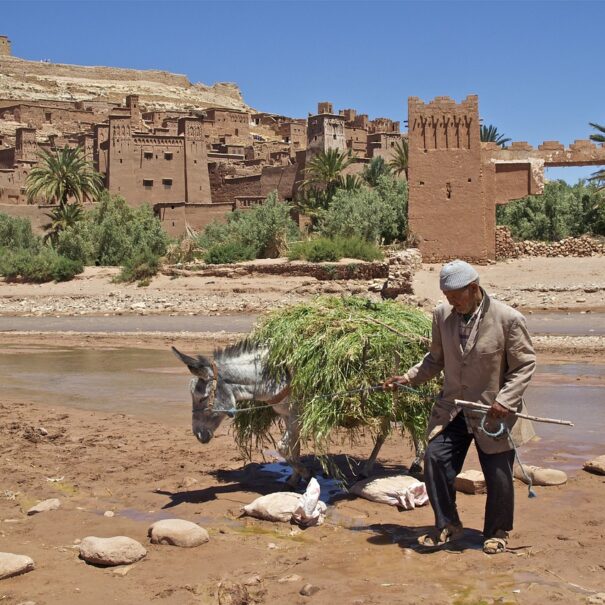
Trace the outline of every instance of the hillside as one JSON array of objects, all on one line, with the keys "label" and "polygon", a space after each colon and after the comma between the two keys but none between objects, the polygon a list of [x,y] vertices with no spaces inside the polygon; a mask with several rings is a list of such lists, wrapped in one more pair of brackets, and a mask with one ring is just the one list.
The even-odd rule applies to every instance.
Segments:
[{"label": "hillside", "polygon": [[243,100],[239,87],[233,83],[217,83],[211,86],[200,83],[193,84],[183,75],[155,70],[141,70],[105,67],[92,67],[23,60],[10,56],[0,56],[0,98],[27,101],[51,100],[56,101],[102,101],[122,103],[128,94],[139,94],[141,106],[149,110],[195,109],[211,107],[221,107],[244,110],[249,109]]}]

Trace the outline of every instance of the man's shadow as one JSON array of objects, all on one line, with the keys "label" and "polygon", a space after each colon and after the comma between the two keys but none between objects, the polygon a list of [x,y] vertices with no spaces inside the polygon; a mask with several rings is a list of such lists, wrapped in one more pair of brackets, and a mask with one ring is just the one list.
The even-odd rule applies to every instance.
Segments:
[{"label": "man's shadow", "polygon": [[420,554],[429,554],[442,551],[449,552],[463,552],[467,550],[482,550],[484,538],[481,531],[471,528],[465,528],[461,537],[451,542],[438,546],[425,546],[418,543],[418,539],[423,535],[430,534],[435,531],[435,526],[408,527],[396,524],[372,524],[367,526],[355,529],[375,532],[368,538],[368,542],[375,545],[389,545],[396,544],[401,548],[411,549]]}]

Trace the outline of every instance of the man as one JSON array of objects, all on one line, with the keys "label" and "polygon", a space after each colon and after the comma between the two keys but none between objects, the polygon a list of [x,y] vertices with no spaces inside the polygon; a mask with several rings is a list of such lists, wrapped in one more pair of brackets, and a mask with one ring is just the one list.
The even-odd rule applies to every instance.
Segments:
[{"label": "man", "polygon": [[[394,376],[385,381],[385,388],[396,388],[396,383],[413,386],[421,384],[445,372],[443,389],[433,407],[427,431],[429,441],[425,456],[425,479],[429,497],[435,516],[436,531],[418,539],[425,546],[437,546],[458,538],[463,531],[456,507],[455,477],[460,473],[471,441],[475,441],[487,488],[487,497],[484,525],[484,553],[493,554],[506,551],[508,533],[513,527],[514,494],[513,477],[514,450],[511,440],[518,446],[534,436],[532,424],[509,413],[523,409],[522,397],[535,368],[535,353],[522,315],[510,307],[488,296],[480,286],[478,273],[472,266],[462,260],[455,260],[443,266],[440,273],[440,288],[449,303],[437,306],[433,315],[431,347],[423,360],[401,376]],[[497,437],[489,436],[480,426],[483,415],[466,409],[462,410],[454,405],[455,398],[490,405],[485,429],[495,434],[502,421],[509,428]]]}]

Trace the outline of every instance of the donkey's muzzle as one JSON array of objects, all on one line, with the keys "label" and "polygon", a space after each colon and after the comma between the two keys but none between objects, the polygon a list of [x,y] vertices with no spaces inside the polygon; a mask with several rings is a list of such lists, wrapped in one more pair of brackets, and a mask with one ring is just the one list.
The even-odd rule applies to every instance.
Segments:
[{"label": "donkey's muzzle", "polygon": [[194,431],[194,433],[196,437],[202,444],[206,444],[211,440],[213,436],[213,432],[206,429],[201,429]]}]

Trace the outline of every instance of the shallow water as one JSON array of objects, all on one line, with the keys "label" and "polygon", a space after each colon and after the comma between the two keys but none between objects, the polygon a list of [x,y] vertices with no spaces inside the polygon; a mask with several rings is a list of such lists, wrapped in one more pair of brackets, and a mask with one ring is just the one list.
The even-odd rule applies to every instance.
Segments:
[{"label": "shallow water", "polygon": [[[189,426],[191,401],[189,389],[190,374],[170,351],[122,348],[100,350],[63,347],[15,346],[0,349],[0,378],[5,398],[49,405],[64,405],[105,412],[121,412],[180,426]],[[579,468],[578,460],[582,461],[591,455],[601,454],[605,433],[605,364],[571,363],[567,364],[547,364],[540,366],[526,394],[527,405],[531,414],[570,420],[576,424],[573,428],[548,424],[535,424],[541,440],[524,447],[523,461],[531,465],[551,461],[564,470]],[[212,351],[209,346],[197,352],[208,354]],[[282,466],[271,471],[286,472]]]},{"label": "shallow water", "polygon": [[[234,315],[200,316],[147,316],[129,315],[104,317],[100,316],[52,317],[14,317],[0,316],[0,332],[30,331],[53,332],[57,331],[100,332],[114,333],[119,332],[217,332],[224,331],[229,333],[248,332],[260,316],[256,314],[240,314]],[[605,313],[543,313],[538,312],[525,315],[531,333],[537,335],[572,335],[576,336],[605,335]]]}]

